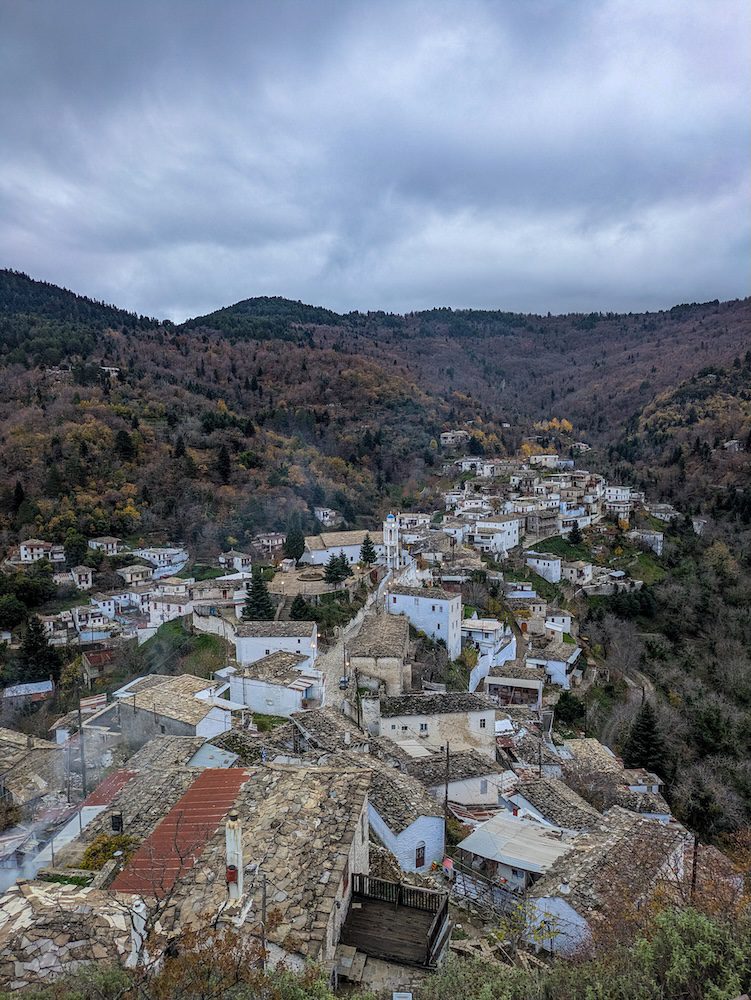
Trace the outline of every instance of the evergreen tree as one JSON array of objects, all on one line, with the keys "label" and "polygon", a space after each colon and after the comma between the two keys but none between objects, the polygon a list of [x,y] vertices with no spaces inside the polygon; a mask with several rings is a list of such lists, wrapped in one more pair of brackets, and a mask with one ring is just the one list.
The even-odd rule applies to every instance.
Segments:
[{"label": "evergreen tree", "polygon": [[25,499],[25,493],[20,482],[16,481],[13,494],[12,509],[14,513],[18,512]]},{"label": "evergreen tree", "polygon": [[330,556],[325,568],[325,581],[335,585],[340,583],[348,577],[351,573],[346,558],[343,554],[337,555],[332,553]]},{"label": "evergreen tree", "polygon": [[81,564],[89,551],[86,539],[83,535],[78,532],[72,530],[67,533],[64,542],[64,546],[67,565],[71,567]]},{"label": "evergreen tree", "polygon": [[135,454],[135,447],[130,434],[126,430],[122,429],[117,432],[115,439],[115,450],[120,459],[125,462],[133,461]]},{"label": "evergreen tree", "polygon": [[299,525],[295,524],[289,530],[284,543],[284,552],[287,557],[299,561],[303,554],[305,549],[305,541],[303,533]]},{"label": "evergreen tree", "polygon": [[301,594],[297,594],[294,599],[290,611],[290,619],[294,621],[307,621],[312,620],[312,612],[310,606]]},{"label": "evergreen tree", "polygon": [[217,455],[216,462],[216,471],[221,483],[228,483],[231,473],[231,459],[227,447],[222,444]]},{"label": "evergreen tree", "polygon": [[582,533],[580,528],[578,522],[575,522],[569,534],[569,542],[573,545],[579,545],[582,541]]},{"label": "evergreen tree", "polygon": [[173,457],[176,459],[184,458],[186,454],[186,449],[184,440],[182,436],[179,434],[176,440],[173,451]]},{"label": "evergreen tree", "polygon": [[656,714],[650,702],[645,700],[640,709],[631,728],[623,753],[624,764],[628,768],[645,768],[661,777],[665,776],[667,769],[667,754],[665,744],[659,729]]},{"label": "evergreen tree", "polygon": [[274,620],[275,608],[267,587],[261,575],[257,574],[253,579],[250,592],[246,600],[242,614],[243,620]]},{"label": "evergreen tree", "polygon": [[30,682],[38,680],[46,680],[51,676],[56,683],[59,678],[61,663],[60,655],[57,649],[49,645],[41,620],[36,615],[29,620],[19,651],[19,664],[22,682]]},{"label": "evergreen tree", "polygon": [[360,556],[361,562],[367,566],[372,566],[375,562],[377,557],[375,547],[369,534],[366,534],[361,547],[361,552]]}]

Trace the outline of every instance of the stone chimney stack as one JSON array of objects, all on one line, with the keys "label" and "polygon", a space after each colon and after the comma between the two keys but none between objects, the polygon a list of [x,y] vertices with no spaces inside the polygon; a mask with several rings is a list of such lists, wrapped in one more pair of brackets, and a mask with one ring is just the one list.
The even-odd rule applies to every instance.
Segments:
[{"label": "stone chimney stack", "polygon": [[230,813],[225,827],[226,839],[226,881],[230,899],[236,900],[241,898],[243,893],[243,871],[242,840],[242,827],[237,811],[233,809]]}]

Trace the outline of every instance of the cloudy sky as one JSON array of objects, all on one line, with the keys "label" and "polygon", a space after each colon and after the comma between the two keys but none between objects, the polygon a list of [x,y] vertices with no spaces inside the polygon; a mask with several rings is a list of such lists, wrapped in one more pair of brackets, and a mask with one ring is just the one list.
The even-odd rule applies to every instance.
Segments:
[{"label": "cloudy sky", "polygon": [[749,290],[749,84],[751,7],[746,0],[399,0],[85,0],[0,0],[0,263],[140,312],[179,319],[258,294],[279,294],[341,310],[379,308],[401,311],[442,304],[533,311],[660,308],[677,302],[746,296]]}]

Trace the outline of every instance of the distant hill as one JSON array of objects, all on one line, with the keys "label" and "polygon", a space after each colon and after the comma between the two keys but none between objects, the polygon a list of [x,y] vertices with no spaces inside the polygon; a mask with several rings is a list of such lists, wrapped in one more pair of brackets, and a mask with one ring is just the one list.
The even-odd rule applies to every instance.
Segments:
[{"label": "distant hill", "polygon": [[[240,546],[261,528],[283,528],[295,513],[312,529],[312,506],[323,503],[340,509],[350,524],[364,524],[390,507],[415,503],[442,461],[436,440],[447,427],[467,426],[475,452],[514,453],[536,421],[567,418],[574,425],[573,436],[597,445],[593,460],[610,445],[627,450],[610,456],[636,475],[645,475],[626,443],[635,433],[646,442],[649,407],[711,364],[731,372],[735,356],[744,357],[751,327],[750,300],[682,306],[658,314],[537,316],[491,311],[436,309],[402,316],[381,312],[343,314],[277,297],[252,298],[179,325],[134,314],[8,270],[0,274],[0,482],[0,538],[10,542],[27,532],[62,539],[71,531],[181,537],[202,551],[233,539]],[[547,435],[552,444],[568,449],[573,437]],[[18,482],[26,499],[19,506]]]},{"label": "distant hill", "polygon": [[738,513],[745,524],[751,523],[751,353],[750,349],[729,367],[709,366],[670,390],[660,394],[629,421],[626,431],[608,450],[608,456],[621,475],[641,482],[652,491],[695,508]]}]

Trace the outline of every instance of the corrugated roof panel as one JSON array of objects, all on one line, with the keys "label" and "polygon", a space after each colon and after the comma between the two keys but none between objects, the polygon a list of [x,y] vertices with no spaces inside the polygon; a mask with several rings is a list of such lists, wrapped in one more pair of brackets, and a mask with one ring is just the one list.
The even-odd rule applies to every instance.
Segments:
[{"label": "corrugated roof panel", "polygon": [[135,776],[136,772],[128,769],[120,769],[107,776],[87,797],[81,806],[97,806],[110,804],[121,789]]},{"label": "corrugated roof panel", "polygon": [[181,876],[195,865],[205,846],[234,802],[241,787],[248,778],[247,772],[241,769],[221,769],[211,768],[203,771],[186,792],[143,843],[111,885],[112,890],[152,895],[163,898]]}]

